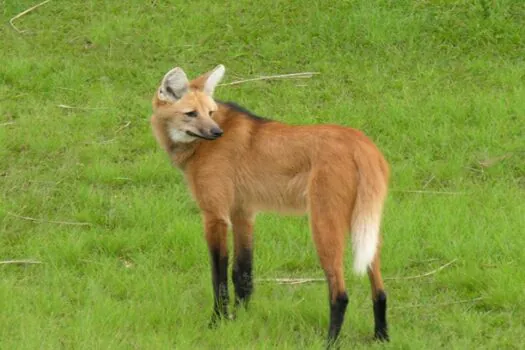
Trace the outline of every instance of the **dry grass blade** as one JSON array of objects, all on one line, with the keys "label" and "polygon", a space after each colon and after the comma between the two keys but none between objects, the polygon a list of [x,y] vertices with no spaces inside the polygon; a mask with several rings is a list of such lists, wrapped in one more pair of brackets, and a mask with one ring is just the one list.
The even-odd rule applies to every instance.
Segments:
[{"label": "dry grass blade", "polygon": [[93,142],[90,144],[96,144],[103,145],[110,144],[116,142],[116,138],[111,138],[113,139],[110,139],[98,142]]},{"label": "dry grass blade", "polygon": [[383,279],[387,280],[405,280],[416,279],[430,276],[442,270],[451,265],[457,261],[457,258],[443,265],[436,269],[423,274],[413,276],[399,277],[389,277]]},{"label": "dry grass blade", "polygon": [[5,126],[15,124],[15,122],[13,121],[8,122],[0,123],[0,126]]},{"label": "dry grass blade", "polygon": [[86,226],[91,226],[91,224],[86,222],[73,222],[65,221],[45,220],[40,219],[24,216],[23,216],[9,212],[6,213],[9,215],[20,219],[41,223],[45,223],[58,224],[65,225]]},{"label": "dry grass blade", "polygon": [[513,155],[509,153],[501,156],[490,158],[484,160],[478,161],[478,163],[480,166],[484,168],[488,168],[493,166],[501,161],[511,157]]},{"label": "dry grass blade", "polygon": [[66,109],[70,109],[87,110],[105,110],[110,108],[106,108],[88,107],[78,107],[61,104],[58,105],[58,107]]},{"label": "dry grass blade", "polygon": [[116,177],[113,179],[126,181],[130,181],[134,180],[132,178],[124,177]]},{"label": "dry grass blade", "polygon": [[[309,283],[320,282],[324,282],[327,280],[324,278],[310,278],[263,278],[255,280],[261,282],[274,282],[278,284],[285,284],[292,285]],[[436,269],[420,275],[403,277],[395,277],[385,278],[385,280],[407,280],[421,278],[429,276],[434,274],[438,272],[451,265],[457,261],[457,259],[453,259],[453,260],[443,265]]]},{"label": "dry grass blade", "polygon": [[0,265],[23,265],[38,264],[42,264],[42,262],[41,261],[33,260],[7,260],[5,261],[0,261]]},{"label": "dry grass blade", "polygon": [[407,309],[411,308],[428,307],[436,307],[452,305],[457,304],[470,303],[479,301],[484,299],[484,297],[476,297],[478,298],[462,300],[457,301],[440,303],[430,304],[418,304],[408,305],[404,306],[390,307],[390,310],[395,309]]},{"label": "dry grass blade", "polygon": [[126,124],[118,128],[115,132],[115,134],[119,133],[121,131],[126,128],[130,126],[131,122],[132,121],[128,121]]},{"label": "dry grass blade", "polygon": [[268,278],[266,279],[257,279],[258,282],[275,282],[279,284],[285,284],[292,285],[317,282],[323,282],[327,280],[323,278]]},{"label": "dry grass blade", "polygon": [[324,279],[299,279],[295,281],[283,282],[278,283],[281,284],[294,285],[310,283],[323,282],[326,280]]},{"label": "dry grass blade", "polygon": [[262,76],[257,78],[253,78],[235,81],[228,83],[220,84],[220,86],[227,86],[236,85],[248,82],[267,80],[283,79],[304,78],[310,78],[314,75],[320,74],[320,72],[303,72],[301,73],[295,73],[285,74],[266,76]]},{"label": "dry grass blade", "polygon": [[413,262],[422,263],[427,263],[437,261],[441,259],[435,258],[430,258],[426,259],[407,259]]},{"label": "dry grass blade", "polygon": [[424,184],[423,189],[427,188],[427,187],[435,178],[435,177],[433,174],[428,181]]},{"label": "dry grass blade", "polygon": [[117,134],[131,125],[131,121],[128,121],[127,123],[121,126],[114,131],[114,137],[110,139],[105,140],[98,142],[91,142],[90,144],[106,145],[109,144],[113,143],[117,141]]},{"label": "dry grass blade", "polygon": [[461,195],[465,193],[463,192],[441,191],[437,191],[417,190],[400,190],[392,189],[391,192],[410,193],[430,194],[443,195]]},{"label": "dry grass blade", "polygon": [[20,18],[28,13],[45,4],[51,0],[46,0],[42,2],[27,9],[22,12],[11,18],[9,22],[12,27],[19,33],[21,33],[25,32],[25,30],[23,31],[19,30],[14,24],[14,21]]}]

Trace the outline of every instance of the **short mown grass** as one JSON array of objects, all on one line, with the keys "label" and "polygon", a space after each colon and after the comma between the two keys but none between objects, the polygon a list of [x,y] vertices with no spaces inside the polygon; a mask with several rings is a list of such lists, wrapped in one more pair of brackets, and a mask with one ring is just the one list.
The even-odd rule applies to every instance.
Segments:
[{"label": "short mown grass", "polygon": [[[0,15],[0,260],[35,259],[42,265],[0,265],[0,349],[67,348],[216,349],[323,348],[328,324],[327,288],[324,283],[288,285],[257,281],[251,309],[213,331],[206,327],[213,303],[208,258],[199,211],[192,201],[181,176],[155,142],[150,130],[151,98],[163,74],[178,65],[193,77],[223,62],[227,69],[226,81],[267,75],[309,71],[321,73],[309,79],[261,81],[217,88],[217,98],[236,101],[256,113],[293,124],[337,123],[362,129],[381,147],[392,166],[391,188],[384,217],[383,271],[389,295],[390,344],[372,343],[373,322],[368,279],[352,276],[350,249],[345,263],[350,302],[341,338],[342,347],[376,347],[422,349],[522,348],[525,341],[525,269],[525,60],[525,4],[519,0],[353,1],[166,2],[158,1],[51,1],[13,22],[23,33],[15,32],[8,20],[36,3],[29,0],[5,0]],[[305,217],[258,216],[255,235],[255,276],[261,278],[322,276]],[[454,260],[450,265],[426,277],[402,279],[430,272]],[[48,221],[83,222],[87,226],[59,224]],[[37,223],[17,216],[36,218]]]}]

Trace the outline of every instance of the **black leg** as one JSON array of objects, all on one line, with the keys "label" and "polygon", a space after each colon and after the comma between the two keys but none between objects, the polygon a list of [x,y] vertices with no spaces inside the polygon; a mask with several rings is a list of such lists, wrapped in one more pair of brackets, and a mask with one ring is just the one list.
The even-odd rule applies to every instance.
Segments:
[{"label": "black leg", "polygon": [[331,347],[337,339],[341,329],[343,323],[346,310],[349,301],[346,291],[337,296],[335,301],[331,302],[330,307],[330,325],[328,339],[328,346]]},{"label": "black leg", "polygon": [[253,257],[251,249],[246,248],[237,252],[237,256],[235,258],[235,262],[233,267],[232,278],[234,283],[235,291],[235,305],[238,306],[242,304],[246,307],[253,291],[252,268],[252,261]]},{"label": "black leg", "polygon": [[224,317],[228,317],[228,307],[229,299],[227,278],[228,258],[227,256],[222,256],[217,248],[210,250],[212,270],[212,278],[214,294],[214,307],[212,317],[209,326],[214,327],[219,319]]},{"label": "black leg", "polygon": [[374,316],[375,324],[375,339],[382,341],[388,341],[389,339],[387,325],[386,317],[387,299],[386,295],[384,291],[380,290],[377,294],[375,299],[373,303]]}]

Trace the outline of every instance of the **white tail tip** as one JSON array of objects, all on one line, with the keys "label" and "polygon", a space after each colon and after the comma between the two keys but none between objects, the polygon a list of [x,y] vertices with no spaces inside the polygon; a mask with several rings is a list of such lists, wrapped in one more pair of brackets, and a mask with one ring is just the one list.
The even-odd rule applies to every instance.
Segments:
[{"label": "white tail tip", "polygon": [[361,275],[365,274],[372,263],[377,249],[379,233],[379,220],[372,218],[365,218],[367,219],[356,220],[353,226],[352,233],[352,241],[354,257],[354,270],[356,274]]}]

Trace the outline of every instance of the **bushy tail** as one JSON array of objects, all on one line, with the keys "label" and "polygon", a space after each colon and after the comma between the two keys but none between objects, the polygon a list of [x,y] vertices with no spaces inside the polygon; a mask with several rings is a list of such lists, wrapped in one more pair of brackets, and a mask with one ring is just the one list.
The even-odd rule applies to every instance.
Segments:
[{"label": "bushy tail", "polygon": [[389,172],[388,164],[378,150],[372,144],[365,144],[360,152],[356,152],[355,161],[359,175],[358,179],[357,196],[352,217],[351,228],[352,242],[354,258],[354,271],[358,274],[364,274],[372,262],[374,258],[379,242],[381,220],[384,202],[386,198],[388,182]]}]

